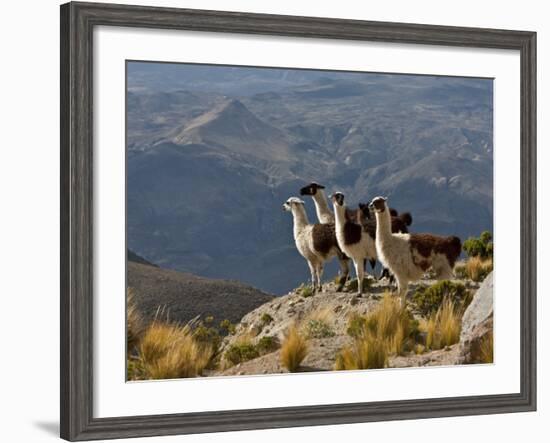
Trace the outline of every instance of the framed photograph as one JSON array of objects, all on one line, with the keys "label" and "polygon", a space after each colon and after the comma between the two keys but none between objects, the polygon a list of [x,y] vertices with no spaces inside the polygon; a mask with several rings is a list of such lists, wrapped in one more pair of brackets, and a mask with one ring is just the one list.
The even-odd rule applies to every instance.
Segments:
[{"label": "framed photograph", "polygon": [[536,36],[533,32],[87,3],[61,5],[61,437],[70,441],[530,411],[536,410]]}]

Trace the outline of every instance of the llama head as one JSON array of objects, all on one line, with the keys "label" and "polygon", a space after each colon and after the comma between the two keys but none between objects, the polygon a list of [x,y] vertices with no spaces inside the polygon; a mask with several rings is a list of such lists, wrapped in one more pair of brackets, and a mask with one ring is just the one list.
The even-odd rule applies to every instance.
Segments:
[{"label": "llama head", "polygon": [[300,189],[300,195],[308,195],[312,196],[316,195],[318,189],[325,189],[325,187],[315,182],[313,182],[308,185]]},{"label": "llama head", "polygon": [[370,202],[369,207],[373,208],[374,212],[380,213],[385,211],[387,206],[386,205],[387,198],[378,196],[380,197],[376,197]]},{"label": "llama head", "polygon": [[292,211],[293,207],[295,207],[298,205],[302,206],[306,203],[304,201],[296,197],[291,197],[287,199],[287,200],[283,205],[283,210],[288,211]]},{"label": "llama head", "polygon": [[370,204],[366,203],[359,203],[358,206],[362,214],[365,218],[370,219],[371,217],[371,215]]},{"label": "llama head", "polygon": [[332,201],[335,206],[343,207],[344,205],[344,194],[340,192],[334,192],[330,197]]}]

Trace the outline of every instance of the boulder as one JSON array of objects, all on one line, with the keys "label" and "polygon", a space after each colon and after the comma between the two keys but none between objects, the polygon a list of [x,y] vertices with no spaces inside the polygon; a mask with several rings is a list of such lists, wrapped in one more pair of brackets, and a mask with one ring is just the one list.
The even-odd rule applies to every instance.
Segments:
[{"label": "boulder", "polygon": [[486,358],[483,358],[484,348],[484,344],[492,340],[493,328],[493,273],[491,272],[486,278],[475,294],[471,303],[465,312],[462,321],[462,326],[459,347],[459,359],[458,363],[463,364],[485,362]]}]

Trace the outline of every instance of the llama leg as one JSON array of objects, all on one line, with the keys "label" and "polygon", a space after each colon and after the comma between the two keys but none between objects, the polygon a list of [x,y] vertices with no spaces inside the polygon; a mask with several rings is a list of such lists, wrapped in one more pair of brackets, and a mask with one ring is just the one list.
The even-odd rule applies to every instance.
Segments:
[{"label": "llama leg", "polygon": [[405,306],[406,297],[408,286],[408,281],[405,279],[401,277],[396,275],[395,277],[397,282],[397,294],[400,299],[402,307],[403,306]]},{"label": "llama leg", "polygon": [[311,276],[311,283],[314,293],[316,290],[316,272],[315,267],[312,262],[308,261],[308,265],[310,270]]},{"label": "llama leg", "polygon": [[317,276],[318,290],[320,292],[322,292],[322,276],[324,268],[324,267],[323,263],[318,263],[316,272]]},{"label": "llama leg", "polygon": [[363,265],[364,261],[362,260],[360,261],[354,261],[357,279],[358,289],[357,295],[360,297],[362,294],[363,287],[364,269]]},{"label": "llama leg", "polygon": [[337,292],[339,292],[343,289],[344,285],[347,280],[349,273],[349,261],[347,258],[339,257],[340,273],[340,277],[337,289]]},{"label": "llama leg", "polygon": [[376,260],[372,258],[368,260],[370,261],[369,262],[372,270],[373,275],[374,277],[375,273]]}]

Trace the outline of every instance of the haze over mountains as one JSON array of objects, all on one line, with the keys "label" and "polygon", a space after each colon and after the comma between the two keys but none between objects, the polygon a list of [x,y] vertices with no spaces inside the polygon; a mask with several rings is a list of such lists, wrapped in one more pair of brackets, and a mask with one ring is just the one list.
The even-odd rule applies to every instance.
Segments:
[{"label": "haze over mountains", "polygon": [[[293,245],[291,216],[280,209],[283,202],[311,180],[326,185],[328,191],[339,190],[345,193],[347,201],[354,205],[378,195],[387,195],[392,207],[413,213],[413,230],[459,235],[462,239],[492,228],[493,206],[493,97],[491,80],[442,77],[226,67],[129,62],[128,67],[127,125],[128,129],[128,247],[159,266],[213,278],[236,279],[277,295],[284,293],[308,279],[308,267]],[[306,202],[311,221],[316,221],[311,200]],[[328,268],[326,278],[336,273]]]}]

